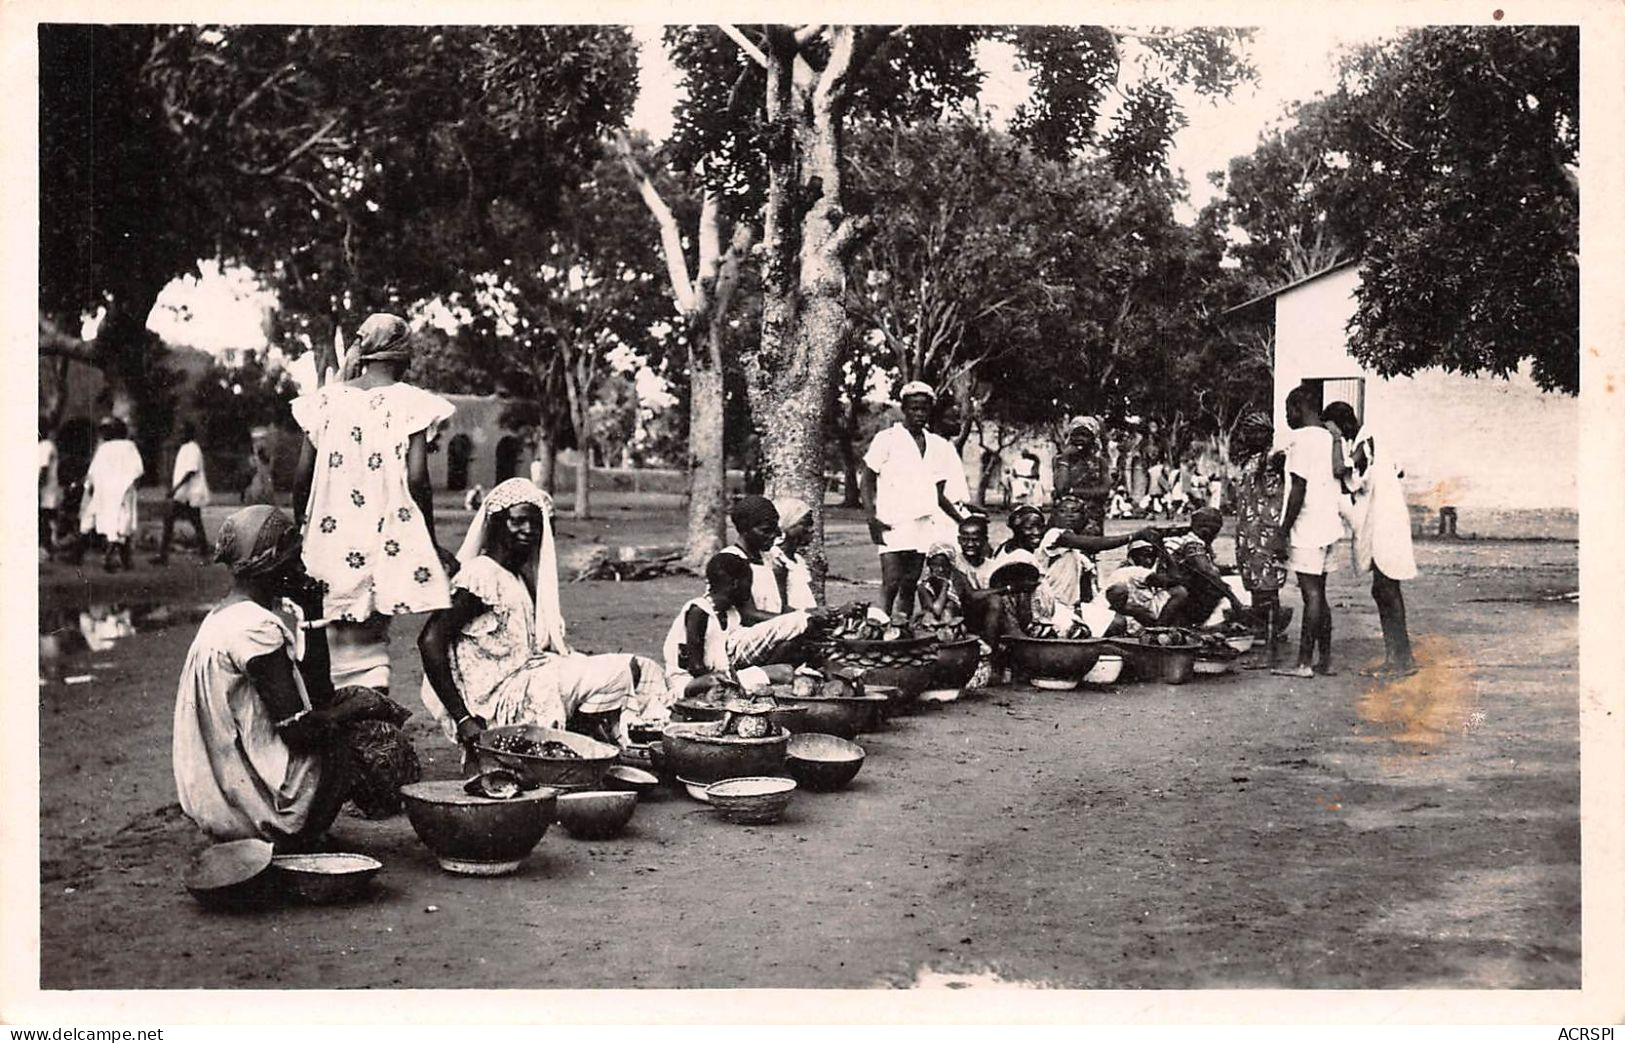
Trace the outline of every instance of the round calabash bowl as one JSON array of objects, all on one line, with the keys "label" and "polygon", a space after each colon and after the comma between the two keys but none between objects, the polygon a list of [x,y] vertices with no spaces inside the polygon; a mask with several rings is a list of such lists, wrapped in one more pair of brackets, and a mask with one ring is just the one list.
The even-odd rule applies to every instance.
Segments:
[{"label": "round calabash bowl", "polygon": [[586,791],[559,795],[557,807],[558,823],[572,837],[583,840],[605,840],[619,835],[630,821],[637,806],[638,798],[637,793],[621,791]]},{"label": "round calabash bowl", "polygon": [[415,832],[448,872],[470,875],[500,875],[517,870],[556,819],[559,790],[544,787],[528,791],[508,799],[494,799],[465,794],[461,779],[415,783],[400,788],[408,818]]},{"label": "round calabash bowl", "polygon": [[1018,675],[1026,677],[1078,682],[1091,670],[1100,656],[1109,650],[1106,642],[1099,639],[1062,639],[1015,636],[1001,639],[1008,648],[1011,666]]},{"label": "round calabash bowl", "polygon": [[934,688],[949,689],[962,688],[975,673],[980,654],[980,641],[973,636],[958,640],[938,643],[937,660],[931,683]]},{"label": "round calabash bowl", "polygon": [[782,774],[789,736],[785,734],[755,738],[709,735],[705,724],[671,724],[663,733],[662,746],[665,769],[685,780],[705,784],[723,779]]},{"label": "round calabash bowl", "polygon": [[780,777],[750,777],[723,780],[709,785],[706,790],[710,803],[724,820],[737,824],[768,824],[778,821],[794,794],[798,784],[792,779]]},{"label": "round calabash bowl", "polygon": [[381,862],[366,855],[346,853],[276,855],[272,861],[272,871],[286,890],[302,901],[318,904],[331,904],[357,900],[369,891],[374,879],[383,867]]},{"label": "round calabash bowl", "polygon": [[799,734],[791,737],[787,751],[786,766],[790,775],[800,787],[819,792],[840,790],[850,783],[862,767],[866,754],[862,746],[841,737],[825,734]]},{"label": "round calabash bowl", "polygon": [[1253,647],[1256,639],[1253,634],[1244,634],[1240,635],[1227,637],[1224,642],[1236,653],[1245,653]]},{"label": "round calabash bowl", "polygon": [[778,697],[781,703],[806,708],[801,728],[809,733],[825,734],[851,739],[861,732],[873,730],[878,712],[887,703],[887,696],[882,693],[859,696],[799,696],[789,695]]},{"label": "round calabash bowl", "polygon": [[702,783],[679,778],[678,782],[690,798],[703,803],[710,804],[710,797],[708,791],[709,783]]},{"label": "round calabash bowl", "polygon": [[[671,710],[672,720],[677,723],[706,722],[720,720],[726,711],[723,706],[698,700],[683,699],[675,702]],[[804,707],[792,701],[776,700],[780,704],[765,713],[770,722],[785,730],[791,731],[804,730],[803,720],[806,714]]]},{"label": "round calabash bowl", "polygon": [[605,772],[605,784],[608,789],[630,792],[639,796],[647,796],[659,790],[661,783],[659,777],[650,771],[637,767],[616,764]]},{"label": "round calabash bowl", "polygon": [[[619,747],[568,731],[531,725],[513,725],[488,728],[475,743],[482,769],[505,768],[519,774],[527,786],[572,790],[602,788],[604,774],[620,755]],[[538,756],[498,751],[487,745],[492,740],[507,734],[517,734],[539,744],[550,741],[562,743],[579,755],[575,758]]]},{"label": "round calabash bowl", "polygon": [[267,905],[275,899],[275,890],[269,886],[269,871],[274,855],[273,845],[265,841],[249,838],[216,844],[206,849],[195,858],[183,876],[183,886],[205,908],[218,911],[242,911]]}]

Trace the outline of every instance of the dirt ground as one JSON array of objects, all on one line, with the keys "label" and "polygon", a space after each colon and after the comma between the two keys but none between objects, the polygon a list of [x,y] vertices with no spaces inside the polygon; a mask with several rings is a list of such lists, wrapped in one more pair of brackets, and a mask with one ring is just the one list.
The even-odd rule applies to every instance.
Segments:
[{"label": "dirt ground", "polygon": [[[1303,682],[1250,671],[1173,686],[1145,682],[1098,692],[1044,692],[1016,686],[909,714],[860,739],[869,757],[853,786],[837,794],[800,793],[779,825],[733,827],[677,792],[644,801],[623,838],[593,844],[552,829],[516,876],[478,880],[443,874],[404,819],[340,818],[334,838],[386,863],[372,899],[347,907],[292,907],[234,916],[203,912],[179,885],[179,874],[203,841],[175,804],[170,755],[174,686],[198,609],[225,588],[220,572],[185,561],[120,576],[42,564],[40,710],[42,988],[461,987],[876,987],[1006,980],[1076,988],[1579,988],[1580,978],[1578,607],[1558,596],[1579,586],[1573,543],[1420,543],[1421,577],[1405,588],[1424,673],[1388,687],[1358,678],[1353,668],[1381,654],[1371,598],[1346,569],[1331,581],[1341,676]],[[568,583],[561,592],[574,643],[589,651],[655,651],[674,610],[700,583],[675,576],[643,583]],[[850,515],[832,526],[834,572],[833,598],[876,593],[878,566]],[[610,507],[603,521],[562,524],[566,539],[677,540],[678,516]],[[140,632],[93,651],[79,636],[78,611],[96,602],[132,606]],[[396,698],[419,709],[415,619],[395,628]],[[410,724],[429,778],[454,777],[457,755],[420,713]],[[460,533],[467,513],[444,516],[444,535]]]}]

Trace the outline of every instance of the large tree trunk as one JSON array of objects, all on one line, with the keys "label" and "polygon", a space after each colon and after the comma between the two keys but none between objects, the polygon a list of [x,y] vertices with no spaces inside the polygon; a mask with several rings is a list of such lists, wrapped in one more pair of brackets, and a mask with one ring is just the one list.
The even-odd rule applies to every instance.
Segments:
[{"label": "large tree trunk", "polygon": [[589,489],[591,466],[591,428],[590,405],[591,387],[590,374],[581,369],[568,367],[565,380],[570,419],[575,436],[578,460],[575,475],[575,496],[572,517],[582,519],[590,517]]},{"label": "large tree trunk", "polygon": [[808,554],[815,592],[821,595],[827,566],[823,542],[824,436],[841,346],[849,327],[844,301],[847,259],[865,222],[847,218],[842,201],[842,131],[858,27],[836,26],[829,30],[830,56],[806,94],[796,81],[797,42],[790,26],[771,26],[767,54],[767,116],[770,127],[768,200],[765,208],[762,335],[758,350],[747,359],[747,387],[753,412],[763,431],[763,454],[769,495],[800,497],[813,508],[814,531]]},{"label": "large tree trunk", "polygon": [[725,439],[723,373],[719,330],[712,329],[701,343],[691,339],[689,375],[690,385],[689,431],[688,435],[689,495],[688,521],[684,558],[685,565],[698,570],[722,547],[725,536]]},{"label": "large tree trunk", "polygon": [[554,486],[557,456],[557,442],[549,425],[545,422],[538,424],[534,437],[534,457],[541,465],[539,488],[551,494]]}]

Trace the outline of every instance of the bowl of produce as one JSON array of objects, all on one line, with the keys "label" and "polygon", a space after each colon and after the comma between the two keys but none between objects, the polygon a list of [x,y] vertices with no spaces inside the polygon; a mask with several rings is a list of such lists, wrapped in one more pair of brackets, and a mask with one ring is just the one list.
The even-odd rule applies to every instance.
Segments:
[{"label": "bowl of produce", "polygon": [[887,702],[887,694],[865,689],[858,680],[834,677],[827,679],[815,672],[798,673],[792,685],[775,687],[775,699],[782,705],[800,707],[805,711],[800,727],[791,730],[833,735],[850,740],[861,732],[873,730],[879,711]]},{"label": "bowl of produce", "polygon": [[463,779],[412,783],[401,788],[407,816],[415,832],[448,872],[470,875],[500,875],[516,871],[556,819],[559,790],[549,787],[530,789],[502,799],[467,793]]},{"label": "bowl of produce", "polygon": [[1043,638],[1026,636],[1001,637],[1001,642],[1008,649],[1011,668],[1017,676],[1037,680],[1070,681],[1073,688],[1089,672],[1102,654],[1110,650],[1108,642],[1098,639]]},{"label": "bowl of produce", "polygon": [[549,787],[565,790],[595,789],[602,788],[604,774],[622,753],[618,747],[568,731],[529,725],[490,727],[476,739],[475,746],[482,768],[505,768],[517,773],[528,787]]},{"label": "bowl of produce", "polygon": [[1114,652],[1109,652],[1101,655],[1083,678],[1084,683],[1093,686],[1104,686],[1116,683],[1122,674],[1125,665],[1123,656]]},{"label": "bowl of produce", "polygon": [[364,855],[346,853],[281,854],[272,858],[272,872],[289,892],[304,901],[316,904],[338,903],[353,900],[365,894],[382,868],[382,862]]},{"label": "bowl of produce", "polygon": [[622,832],[631,819],[638,802],[637,793],[621,791],[582,791],[562,794],[558,798],[557,812],[559,825],[574,838],[585,840],[600,840],[612,838]]},{"label": "bowl of produce", "polygon": [[268,884],[268,871],[273,862],[274,848],[269,842],[250,838],[215,844],[198,854],[183,875],[183,886],[205,908],[224,911],[248,909],[265,905],[273,899],[274,893]]},{"label": "bowl of produce", "polygon": [[777,733],[756,737],[714,734],[715,723],[679,723],[668,726],[663,734],[662,747],[665,769],[682,779],[705,784],[728,778],[777,774],[782,773],[789,735],[780,728]]},{"label": "bowl of produce", "polygon": [[726,821],[738,824],[766,824],[778,821],[794,794],[798,784],[792,779],[781,777],[747,777],[729,779],[712,783],[706,790],[710,803]]},{"label": "bowl of produce", "polygon": [[653,773],[640,768],[623,765],[614,765],[605,772],[605,784],[609,789],[627,792],[640,796],[650,795],[660,788],[660,778]]},{"label": "bowl of produce", "polygon": [[[707,722],[720,720],[730,711],[758,712],[778,727],[792,731],[803,730],[802,721],[806,712],[804,706],[779,704],[776,698],[771,701],[778,705],[768,705],[766,700],[748,700],[744,703],[730,705],[730,701],[715,701],[685,698],[676,701],[671,708],[672,721],[680,723],[695,722]],[[750,703],[755,703],[760,709],[752,709]]]},{"label": "bowl of produce", "polygon": [[937,668],[936,639],[934,633],[915,634],[906,624],[895,622],[883,624],[876,620],[848,620],[828,643],[827,664],[835,668],[853,668],[862,670],[865,685],[891,686],[899,690],[893,708],[913,702],[921,692],[930,687]]},{"label": "bowl of produce", "polygon": [[864,748],[856,743],[834,735],[809,733],[793,735],[788,746],[786,764],[789,774],[800,786],[812,791],[825,792],[838,790],[846,786],[856,775],[861,768],[866,755]]}]

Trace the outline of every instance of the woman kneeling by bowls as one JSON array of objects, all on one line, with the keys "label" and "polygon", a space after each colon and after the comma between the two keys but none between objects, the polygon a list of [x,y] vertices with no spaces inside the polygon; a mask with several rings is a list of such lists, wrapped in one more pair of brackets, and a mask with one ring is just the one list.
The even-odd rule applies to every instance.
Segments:
[{"label": "woman kneeling by bowls", "polygon": [[452,606],[431,616],[418,641],[424,665],[423,701],[450,738],[468,748],[487,726],[526,725],[562,728],[617,743],[628,723],[664,719],[669,702],[663,670],[650,659],[626,654],[584,655],[569,650],[558,598],[556,552],[551,519],[552,499],[525,478],[511,478],[496,486],[479,508],[457,556],[460,568],[452,579]]},{"label": "woman kneeling by bowls", "polygon": [[331,825],[348,795],[389,791],[416,780],[416,757],[358,759],[352,745],[378,743],[381,731],[395,734],[407,711],[369,689],[348,689],[336,697],[331,684],[327,641],[320,627],[298,620],[303,641],[273,608],[291,601],[305,620],[320,620],[323,596],[300,564],[301,540],[290,517],[274,507],[257,505],[236,512],[222,524],[214,556],[232,571],[231,593],[203,619],[182,669],[174,717],[173,760],[179,803],[187,815],[215,841],[262,838],[286,853],[311,849]]}]

